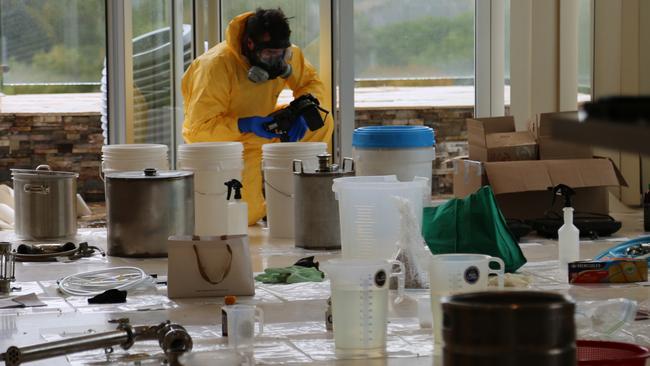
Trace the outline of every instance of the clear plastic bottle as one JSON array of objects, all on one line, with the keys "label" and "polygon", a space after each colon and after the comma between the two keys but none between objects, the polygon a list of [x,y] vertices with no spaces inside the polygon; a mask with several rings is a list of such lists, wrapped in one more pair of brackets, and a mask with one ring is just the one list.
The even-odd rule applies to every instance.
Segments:
[{"label": "clear plastic bottle", "polygon": [[564,216],[564,223],[558,231],[558,238],[560,270],[563,272],[568,272],[568,263],[578,261],[580,256],[579,253],[579,230],[573,223],[573,208],[569,207],[563,208]]},{"label": "clear plastic bottle", "polygon": [[573,224],[573,216],[574,210],[571,204],[571,196],[575,194],[575,191],[570,187],[563,184],[559,184],[553,188],[554,197],[558,195],[564,197],[564,205],[563,212],[564,222],[558,231],[558,255],[560,270],[562,274],[568,273],[568,263],[578,261],[580,257],[579,252],[579,237],[580,233],[578,228]]},{"label": "clear plastic bottle", "polygon": [[[247,203],[242,201],[241,189],[244,186],[238,180],[233,179],[223,184],[228,185],[227,201],[228,199],[227,212],[227,235],[246,235],[248,226],[248,210]],[[230,200],[233,189],[235,191],[234,200]]]}]

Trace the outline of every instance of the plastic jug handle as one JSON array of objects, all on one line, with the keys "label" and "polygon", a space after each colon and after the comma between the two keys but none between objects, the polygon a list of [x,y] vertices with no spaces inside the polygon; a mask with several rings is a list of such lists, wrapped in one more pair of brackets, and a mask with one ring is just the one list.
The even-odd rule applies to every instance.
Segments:
[{"label": "plastic jug handle", "polygon": [[496,274],[498,279],[498,288],[502,289],[503,287],[504,289],[504,272],[505,266],[504,262],[501,258],[495,257],[491,257],[490,259],[490,263],[494,262],[499,264],[499,269],[495,270],[488,268],[488,273],[491,274]]},{"label": "plastic jug handle", "polygon": [[258,324],[258,336],[262,334],[263,334],[264,324],[264,317],[262,309],[258,307],[256,307],[256,314],[255,319],[257,320]]},{"label": "plastic jug handle", "polygon": [[391,272],[390,277],[394,277],[397,278],[398,287],[397,290],[397,296],[394,301],[395,304],[401,303],[404,297],[405,277],[405,271],[403,263],[396,260],[390,261],[392,267],[397,266],[399,267],[399,272]]}]

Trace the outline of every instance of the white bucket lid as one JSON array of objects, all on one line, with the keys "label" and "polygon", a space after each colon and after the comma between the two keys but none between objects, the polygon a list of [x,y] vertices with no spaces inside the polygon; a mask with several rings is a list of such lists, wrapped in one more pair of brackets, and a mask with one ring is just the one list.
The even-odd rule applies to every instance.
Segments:
[{"label": "white bucket lid", "polygon": [[167,145],[159,144],[114,144],[110,145],[102,145],[102,153],[129,153],[127,154],[136,153],[145,153],[149,152],[154,153],[160,153],[162,152],[167,153],[168,149]]},{"label": "white bucket lid", "polygon": [[316,155],[319,153],[327,151],[327,144],[323,142],[297,142],[293,143],[274,143],[264,144],[262,147],[263,157],[267,158],[271,158],[275,157],[279,158],[283,157],[306,156]]}]

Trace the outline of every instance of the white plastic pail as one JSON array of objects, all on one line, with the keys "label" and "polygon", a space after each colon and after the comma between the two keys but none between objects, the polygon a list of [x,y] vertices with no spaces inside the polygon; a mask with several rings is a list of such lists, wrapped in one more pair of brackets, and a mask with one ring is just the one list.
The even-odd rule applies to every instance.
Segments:
[{"label": "white plastic pail", "polygon": [[158,144],[115,144],[113,145],[106,145],[102,146],[102,160],[100,176],[110,172],[142,170],[148,168],[154,168],[158,170],[169,170],[168,148],[166,145]]},{"label": "white plastic pail", "polygon": [[431,128],[423,126],[369,126],[356,129],[353,134],[353,158],[355,162],[357,176],[396,175],[399,181],[412,181],[414,177],[425,177],[431,179],[433,161],[435,157],[435,139],[434,132]]},{"label": "white plastic pail", "polygon": [[318,166],[318,159],[316,155],[327,152],[327,144],[318,142],[298,142],[294,143],[280,143],[266,144],[262,146],[263,158],[262,164],[263,168],[265,188],[268,226],[270,236],[274,238],[294,238],[294,204],[293,200],[294,190],[293,172],[292,165],[294,159],[302,160],[304,169],[308,171],[314,171]]}]

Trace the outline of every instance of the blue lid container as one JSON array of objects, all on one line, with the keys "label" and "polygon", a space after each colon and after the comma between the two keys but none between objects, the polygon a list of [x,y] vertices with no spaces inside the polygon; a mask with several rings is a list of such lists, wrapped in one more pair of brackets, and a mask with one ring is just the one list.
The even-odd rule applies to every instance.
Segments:
[{"label": "blue lid container", "polygon": [[391,148],[395,149],[404,148],[412,148],[431,147],[435,146],[434,130],[429,127],[423,126],[413,126],[401,125],[399,126],[371,126],[358,128],[353,132],[352,146],[356,148]]}]

